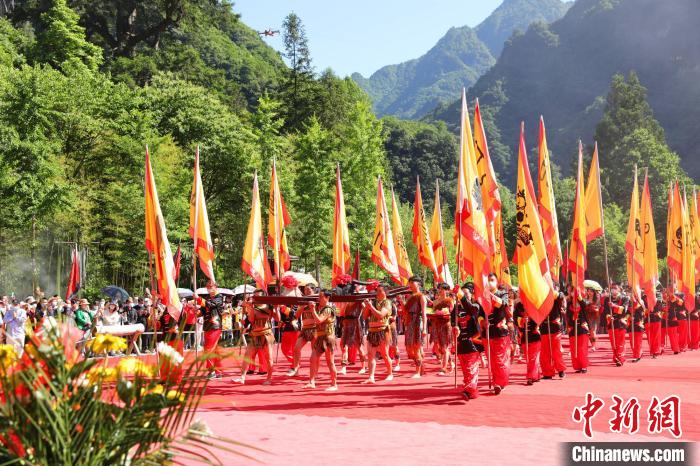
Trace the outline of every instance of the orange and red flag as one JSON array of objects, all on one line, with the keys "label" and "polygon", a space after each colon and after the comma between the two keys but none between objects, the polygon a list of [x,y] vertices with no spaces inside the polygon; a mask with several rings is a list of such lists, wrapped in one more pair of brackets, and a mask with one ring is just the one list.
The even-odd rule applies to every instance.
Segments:
[{"label": "orange and red flag", "polygon": [[336,192],[334,216],[333,229],[333,244],[332,267],[332,286],[337,285],[340,276],[348,274],[350,268],[351,256],[349,236],[341,178],[339,164],[336,173]]},{"label": "orange and red flag", "polygon": [[584,283],[587,264],[586,222],[585,213],[582,146],[579,141],[578,169],[575,195],[571,243],[569,249],[567,269],[571,275],[571,282],[576,291],[578,297],[583,297],[585,290]]},{"label": "orange and red flag", "polygon": [[251,209],[241,265],[242,270],[252,278],[260,289],[267,290],[268,286],[272,281],[272,276],[266,254],[264,244],[264,236],[263,232],[261,208],[258,185],[257,173],[255,173],[253,183],[251,203]]},{"label": "orange and red flag", "polygon": [[387,210],[381,177],[378,181],[376,207],[376,219],[373,243],[372,257],[372,261],[385,271],[395,283],[401,284],[401,280],[390,221]]},{"label": "orange and red flag", "polygon": [[550,158],[547,144],[545,127],[543,117],[540,117],[539,130],[539,166],[538,189],[538,206],[550,269],[553,280],[558,281],[560,274],[560,269],[562,266],[566,267],[566,263],[562,258],[562,252],[556,209],[552,180]]},{"label": "orange and red flag", "polygon": [[585,190],[585,194],[587,230],[587,241],[590,242],[599,237],[605,234],[604,229],[604,224],[600,175],[598,152],[598,147],[596,142],[594,148],[588,180]]},{"label": "orange and red flag", "polygon": [[656,305],[656,287],[659,281],[659,276],[657,256],[657,247],[655,229],[653,218],[653,212],[647,173],[645,173],[644,184],[642,194],[640,220],[642,239],[643,271],[641,281],[641,286],[645,293],[647,298],[648,309],[653,310]]},{"label": "orange and red flag", "polygon": [[291,219],[289,215],[281,192],[279,186],[279,182],[276,169],[276,163],[273,159],[272,168],[268,213],[268,244],[272,247],[274,261],[276,270],[273,272],[276,277],[279,272],[280,276],[290,269],[291,263],[291,258],[287,242],[286,229],[291,223]]},{"label": "orange and red flag", "polygon": [[412,242],[416,245],[418,252],[418,257],[421,264],[429,269],[435,277],[439,276],[438,272],[429,230],[428,230],[419,179],[417,177],[416,184],[416,190],[414,202],[414,216],[412,228]]},{"label": "orange and red flag", "polygon": [[189,235],[193,239],[194,247],[194,252],[198,258],[200,267],[204,274],[208,277],[210,281],[215,282],[213,266],[214,254],[213,243],[211,237],[210,229],[199,163],[200,159],[199,147],[197,147],[194,166],[194,178],[190,198],[190,212]]}]

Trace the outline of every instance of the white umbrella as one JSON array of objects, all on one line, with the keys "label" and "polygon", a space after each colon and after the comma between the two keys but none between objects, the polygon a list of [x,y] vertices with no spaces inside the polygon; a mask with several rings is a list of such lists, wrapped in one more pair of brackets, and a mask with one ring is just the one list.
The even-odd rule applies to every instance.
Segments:
[{"label": "white umbrella", "polygon": [[178,296],[181,298],[189,298],[193,296],[193,294],[192,290],[185,288],[177,288]]},{"label": "white umbrella", "polygon": [[[217,288],[219,293],[220,294],[226,296],[232,296],[236,294],[233,290],[225,288]],[[200,296],[208,295],[210,293],[209,292],[207,288],[200,288],[196,290],[196,294]]]},{"label": "white umbrella", "polygon": [[231,292],[235,295],[252,294],[256,289],[254,286],[246,284],[242,285],[240,285],[236,287]]}]

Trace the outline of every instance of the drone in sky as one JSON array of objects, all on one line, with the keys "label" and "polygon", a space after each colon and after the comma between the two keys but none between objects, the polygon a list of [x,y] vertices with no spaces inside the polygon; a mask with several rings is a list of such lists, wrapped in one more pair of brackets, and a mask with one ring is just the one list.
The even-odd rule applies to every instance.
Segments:
[{"label": "drone in sky", "polygon": [[263,31],[258,31],[258,34],[262,36],[268,37],[272,37],[280,33],[280,31],[278,30],[267,29]]}]

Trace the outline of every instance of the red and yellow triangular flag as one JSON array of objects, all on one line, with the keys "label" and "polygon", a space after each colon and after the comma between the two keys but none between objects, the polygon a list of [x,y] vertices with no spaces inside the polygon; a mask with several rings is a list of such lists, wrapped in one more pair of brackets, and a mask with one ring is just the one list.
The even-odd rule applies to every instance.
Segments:
[{"label": "red and yellow triangular flag", "polygon": [[291,268],[291,258],[287,244],[286,227],[292,223],[289,215],[281,192],[279,186],[279,182],[276,170],[276,163],[273,159],[270,187],[269,207],[268,214],[269,219],[268,224],[268,243],[272,248],[276,271],[273,271],[273,275],[282,275]]},{"label": "red and yellow triangular flag", "polygon": [[393,236],[390,221],[387,210],[381,177],[378,181],[376,207],[376,217],[372,255],[372,261],[385,271],[395,283],[400,284],[401,280],[399,272],[398,263],[394,246]]},{"label": "red and yellow triangular flag", "polygon": [[598,147],[596,141],[595,145],[587,184],[585,190],[585,201],[587,228],[587,241],[590,242],[604,234],[604,224],[602,198],[600,178],[600,172],[598,154]]},{"label": "red and yellow triangular flag", "polygon": [[518,174],[516,196],[517,247],[515,257],[518,267],[519,296],[529,316],[537,323],[541,323],[551,310],[554,300],[553,289],[549,267],[541,267],[542,260],[547,261],[543,237],[532,179],[530,174],[524,136],[524,124],[521,128],[518,159]]},{"label": "red and yellow triangular flag", "polygon": [[547,255],[550,266],[550,272],[553,280],[558,281],[560,274],[560,269],[564,263],[562,259],[562,251],[559,233],[557,215],[552,180],[550,158],[546,138],[546,134],[544,122],[542,117],[540,117],[539,134],[539,166],[538,189],[538,207],[546,248]]},{"label": "red and yellow triangular flag", "polygon": [[422,200],[422,196],[419,179],[417,177],[416,184],[416,190],[414,202],[414,216],[412,228],[412,242],[416,245],[418,252],[418,257],[421,264],[429,269],[436,278],[438,275],[436,263],[429,231],[427,225],[425,212]]},{"label": "red and yellow triangular flag", "polygon": [[630,288],[639,302],[641,302],[641,277],[644,271],[642,252],[641,248],[643,239],[641,232],[640,205],[637,173],[637,169],[635,165],[635,171],[628,226],[625,247],[627,254],[627,273],[628,283]]},{"label": "red and yellow triangular flag", "polygon": [[169,313],[175,320],[179,319],[182,308],[174,279],[175,271],[173,256],[167,235],[164,219],[159,202],[155,181],[152,170],[148,148],[146,148],[145,171],[145,245],[155,262],[157,289],[160,300],[166,307]]},{"label": "red and yellow triangular flag", "polygon": [[642,239],[643,272],[641,279],[641,286],[646,294],[648,309],[653,310],[656,304],[656,287],[659,281],[659,276],[657,256],[657,247],[652,205],[648,180],[648,174],[645,173],[644,184],[642,194],[640,220]]},{"label": "red and yellow triangular flag", "polygon": [[392,190],[392,228],[394,248],[397,258],[398,269],[402,284],[407,284],[409,279],[413,274],[409,258],[406,250],[402,224],[399,213],[398,206],[393,189]]},{"label": "red and yellow triangular flag", "polygon": [[586,221],[585,214],[582,147],[579,141],[578,169],[574,205],[572,232],[571,242],[568,257],[568,264],[567,268],[571,276],[571,282],[579,297],[583,297],[585,290],[584,283],[587,264]]},{"label": "red and yellow triangular flag", "polygon": [[350,268],[351,256],[349,235],[346,217],[344,198],[341,180],[340,169],[338,164],[336,172],[336,191],[334,215],[333,230],[332,281],[332,286],[337,285],[340,276],[348,274]]},{"label": "red and yellow triangular flag", "polygon": [[251,203],[251,210],[241,266],[242,270],[247,274],[255,281],[258,288],[265,290],[272,281],[272,276],[264,246],[261,208],[258,185],[257,173],[255,173],[253,183]]},{"label": "red and yellow triangular flag", "polygon": [[210,228],[202,183],[199,161],[200,160],[199,147],[197,147],[194,166],[194,178],[190,198],[190,212],[189,235],[193,239],[194,247],[194,252],[197,256],[199,260],[199,264],[201,269],[211,282],[215,282],[213,266],[214,254],[213,243],[211,237]]}]

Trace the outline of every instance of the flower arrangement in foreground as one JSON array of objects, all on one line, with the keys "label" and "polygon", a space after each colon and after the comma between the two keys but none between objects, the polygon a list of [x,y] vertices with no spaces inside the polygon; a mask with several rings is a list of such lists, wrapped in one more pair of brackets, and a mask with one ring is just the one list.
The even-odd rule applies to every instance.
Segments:
[{"label": "flower arrangement in foreground", "polygon": [[[185,366],[183,356],[163,343],[158,364],[150,364],[133,356],[117,360],[84,358],[75,345],[83,333],[73,327],[63,326],[47,333],[43,339],[30,338],[21,357],[11,345],[0,345],[0,464],[81,465],[108,465],[118,464],[141,465],[177,463],[183,459],[212,464],[221,464],[211,449],[218,449],[247,456],[226,446],[237,443],[211,435],[206,426],[192,420],[207,383],[205,363],[207,356],[202,356]],[[109,335],[99,335],[87,344],[94,355],[126,349],[124,339]]]}]

